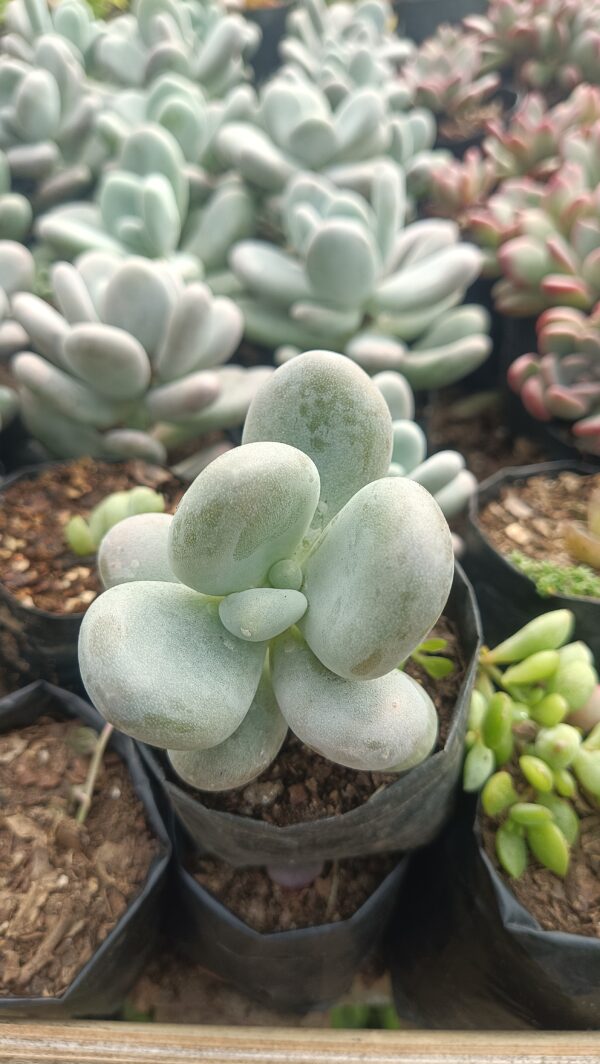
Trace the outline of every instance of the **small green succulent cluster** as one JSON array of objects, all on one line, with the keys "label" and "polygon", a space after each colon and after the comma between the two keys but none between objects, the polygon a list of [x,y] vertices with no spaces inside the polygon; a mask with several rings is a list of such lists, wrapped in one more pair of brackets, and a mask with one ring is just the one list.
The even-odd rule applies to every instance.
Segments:
[{"label": "small green succulent cluster", "polygon": [[189,487],[174,516],[152,513],[121,520],[102,540],[98,565],[107,590],[90,606],[82,626],[78,652],[83,680],[93,703],[112,724],[138,739],[166,749],[176,773],[198,789],[221,790],[242,786],[260,774],[277,755],[289,728],[306,744],[332,760],[358,770],[404,771],[426,758],[436,742],[437,714],[426,692],[397,666],[419,647],[442,612],[453,580],[452,540],[446,521],[429,491],[405,477],[386,477],[392,451],[392,421],[380,391],[359,367],[335,353],[308,352],[277,370],[258,391],[247,414],[242,445],[214,460]]},{"label": "small green succulent cluster", "polygon": [[567,875],[571,847],[577,842],[579,826],[576,803],[579,790],[594,801],[600,799],[600,724],[598,720],[598,678],[589,648],[581,642],[568,642],[573,630],[574,616],[569,610],[557,610],[540,616],[493,649],[482,649],[478,677],[472,697],[466,743],[463,783],[466,792],[481,792],[483,812],[496,822],[496,850],[499,862],[511,877],[523,875],[531,855],[557,875]]},{"label": "small green succulent cluster", "polygon": [[106,496],[91,512],[88,521],[80,515],[72,516],[65,526],[65,538],[73,553],[83,556],[95,553],[106,533],[119,522],[130,516],[145,513],[162,513],[165,507],[165,500],[163,495],[144,485],[140,485],[128,490],[119,491]]}]

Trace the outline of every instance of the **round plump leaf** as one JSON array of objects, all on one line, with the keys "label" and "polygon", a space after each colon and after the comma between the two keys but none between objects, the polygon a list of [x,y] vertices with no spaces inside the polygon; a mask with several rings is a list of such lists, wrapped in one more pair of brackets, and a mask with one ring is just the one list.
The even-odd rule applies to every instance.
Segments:
[{"label": "round plump leaf", "polygon": [[511,877],[516,878],[520,877],[526,869],[528,860],[527,851],[527,846],[523,837],[511,828],[509,823],[501,825],[496,834],[496,852],[500,863],[504,869]]},{"label": "round plump leaf", "polygon": [[270,585],[275,588],[299,590],[303,581],[303,574],[300,565],[292,559],[285,559],[275,564],[269,571],[268,576]]},{"label": "round plump leaf", "polygon": [[363,228],[352,220],[337,219],[322,223],[307,247],[306,258],[306,271],[314,294],[323,301],[344,306],[357,306],[368,298],[374,287],[378,268],[376,253]]},{"label": "round plump leaf", "polygon": [[172,516],[164,513],[141,513],[119,522],[102,539],[98,555],[98,569],[105,588],[134,581],[157,581],[178,582],[170,568],[168,558],[168,542]]},{"label": "round plump leaf", "polygon": [[552,819],[552,815],[549,809],[542,805],[539,805],[533,802],[518,802],[510,808],[510,819],[516,824],[526,827],[531,827],[546,823]]},{"label": "round plump leaf", "polygon": [[264,675],[248,712],[238,729],[224,742],[208,750],[169,751],[169,759],[177,775],[191,786],[208,791],[222,791],[244,786],[262,773],[276,757],[285,739],[288,726],[277,705],[268,676]]},{"label": "round plump leaf", "polygon": [[506,771],[501,771],[496,773],[487,780],[482,792],[482,803],[485,813],[491,817],[497,816],[517,800],[517,795],[510,774]]},{"label": "round plump leaf", "polygon": [[103,319],[109,324],[128,332],[139,341],[151,359],[159,349],[166,333],[175,296],[173,286],[158,265],[138,258],[129,258],[123,266],[116,270],[106,286],[103,302]]},{"label": "round plump leaf", "polygon": [[581,738],[579,733],[576,729],[569,725],[562,723],[552,728],[541,729],[536,739],[534,752],[554,770],[568,768],[574,760],[580,749]]},{"label": "round plump leaf", "polygon": [[557,824],[550,820],[535,827],[530,827],[527,832],[527,839],[529,846],[537,860],[552,872],[562,877],[566,876],[568,870],[570,857],[568,844],[563,833]]},{"label": "round plump leaf", "polygon": [[310,605],[300,625],[309,646],[327,668],[346,679],[369,680],[385,674],[407,658],[431,630],[447,601],[453,579],[454,561],[450,531],[434,499],[422,486],[403,478],[386,478],[364,486],[326,528],[305,561],[303,590]]},{"label": "round plump leaf", "polygon": [[270,656],[273,686],[279,706],[290,727],[301,740],[327,758],[351,768],[368,771],[404,771],[425,759],[434,747],[437,733],[437,713],[427,693],[406,674],[396,669],[386,675],[367,683],[342,680],[327,670],[314,656],[296,631],[290,629],[272,645]]},{"label": "round plump leaf", "polygon": [[84,617],[79,638],[79,659],[83,683],[94,705],[111,724],[137,740],[168,749],[207,749],[224,742],[241,724],[257,690],[265,657],[264,645],[236,640],[220,623],[217,604],[178,584],[151,582],[133,582],[113,587],[96,599]]},{"label": "round plump leaf", "polygon": [[63,351],[65,361],[73,372],[101,395],[116,399],[135,399],[145,392],[150,381],[151,369],[147,355],[139,341],[123,330],[98,323],[82,323],[73,326],[65,340]]},{"label": "round plump leaf", "polygon": [[269,570],[276,562],[289,557],[300,544],[311,522],[319,497],[319,474],[312,460],[295,448],[276,443],[256,443],[234,449],[217,458],[198,476],[181,501],[171,527],[170,558],[173,571],[182,582],[206,594],[222,596],[263,585]]},{"label": "round plump leaf", "polygon": [[550,792],[554,786],[554,778],[553,773],[549,766],[541,759],[532,755],[524,754],[519,759],[519,764],[522,772],[528,783],[538,791],[543,793]]},{"label": "round plump leaf", "polygon": [[469,750],[466,756],[463,769],[463,788],[466,792],[471,793],[479,791],[492,774],[495,766],[495,760],[493,752],[481,742],[477,741]]},{"label": "round plump leaf", "polygon": [[361,369],[343,356],[327,351],[311,351],[297,357],[278,369],[256,394],[250,406],[244,427],[243,444],[264,440],[273,440],[296,447],[310,457],[318,468],[321,482],[321,498],[328,520],[364,485],[386,475],[390,462],[392,443],[392,424],[387,406],[379,391]]},{"label": "round plump leaf", "polygon": [[490,700],[482,724],[482,736],[486,745],[494,750],[504,742],[512,726],[512,701],[508,695],[503,692],[497,692]]},{"label": "round plump leaf", "polygon": [[255,642],[266,641],[280,634],[300,619],[305,612],[308,604],[306,598],[300,591],[269,588],[255,588],[230,595],[223,599],[219,606],[220,619],[226,628],[238,638]]}]

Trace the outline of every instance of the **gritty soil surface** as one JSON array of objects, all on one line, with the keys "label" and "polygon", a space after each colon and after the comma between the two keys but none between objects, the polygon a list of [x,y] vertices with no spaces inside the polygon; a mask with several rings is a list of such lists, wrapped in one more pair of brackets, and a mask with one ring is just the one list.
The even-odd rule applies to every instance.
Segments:
[{"label": "gritty soil surface", "polygon": [[440,121],[438,133],[440,140],[458,143],[485,134],[488,122],[501,118],[504,110],[502,100],[493,100],[488,103],[462,110],[458,115],[446,117]]},{"label": "gritty soil surface", "polygon": [[88,458],[45,469],[39,473],[10,485],[0,497],[0,583],[24,605],[37,607],[56,614],[75,614],[85,611],[100,591],[95,556],[82,558],[71,552],[64,539],[64,528],[70,518],[77,514],[85,517],[107,494],[141,485],[150,486],[166,496],[168,512],[173,512],[185,488],[167,471],[138,460],[121,463],[108,463]]},{"label": "gritty soil surface", "polygon": [[564,472],[555,477],[540,475],[505,486],[497,499],[490,502],[483,508],[479,516],[479,524],[492,544],[501,554],[508,555],[516,549],[531,558],[549,561],[561,566],[575,564],[564,545],[563,530],[566,521],[586,522],[588,501],[593,491],[600,488],[600,473],[584,476],[569,472]]},{"label": "gritty soil surface", "polygon": [[85,782],[90,758],[81,756],[73,749],[73,734],[82,726],[73,721],[61,722],[41,717],[34,725],[0,735],[0,996],[54,996],[62,993],[114,927],[146,879],[151,863],[158,851],[158,843],[149,830],[142,805],[135,794],[126,766],[115,753],[108,751],[98,776],[92,807],[83,826],[78,825],[73,816],[72,787]]},{"label": "gritty soil surface", "polygon": [[532,857],[530,866],[518,880],[508,879],[499,867],[495,853],[493,824],[489,821],[485,821],[483,834],[485,849],[518,900],[534,917],[544,930],[565,932],[600,938],[600,811],[591,807],[583,798],[578,798],[576,807],[580,820],[580,839],[572,851],[570,866],[566,877],[562,879],[541,866]]},{"label": "gritty soil surface", "polygon": [[263,868],[236,869],[218,860],[210,858],[197,858],[192,870],[195,879],[230,911],[250,927],[261,933],[279,932],[339,922],[350,918],[368,899],[396,864],[394,857],[386,856],[358,858],[326,863],[321,874],[310,885],[297,889],[289,889],[274,882]]},{"label": "gritty soil surface", "polygon": [[[315,820],[345,813],[365,803],[377,792],[381,791],[397,780],[397,774],[358,771],[335,764],[308,748],[291,734],[278,756],[268,769],[244,789],[217,793],[195,791],[180,782],[180,786],[200,799],[205,806],[233,814],[250,817],[280,826]],[[439,720],[439,745],[443,746],[448,734],[465,668],[459,638],[452,625],[446,618],[441,618],[431,634],[448,640],[448,647],[442,652],[456,663],[454,673],[443,680],[432,680],[421,667],[412,661],[407,662],[405,671],[425,687],[437,708]]]},{"label": "gritty soil surface", "polygon": [[464,456],[467,467],[480,482],[504,468],[531,464],[549,460],[549,456],[538,443],[522,436],[513,437],[504,411],[499,403],[491,405],[475,417],[466,412],[465,405],[455,401],[458,393],[448,391],[441,394],[427,409],[430,452],[444,448],[456,449]]}]

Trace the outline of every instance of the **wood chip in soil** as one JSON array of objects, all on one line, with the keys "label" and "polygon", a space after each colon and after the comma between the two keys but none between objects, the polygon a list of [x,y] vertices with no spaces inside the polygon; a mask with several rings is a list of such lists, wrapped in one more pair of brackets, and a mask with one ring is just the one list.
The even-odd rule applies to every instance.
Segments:
[{"label": "wood chip in soil", "polygon": [[516,550],[533,559],[541,559],[563,567],[576,564],[565,548],[562,529],[567,520],[586,522],[588,501],[593,491],[600,487],[600,473],[584,476],[571,472],[564,472],[555,477],[540,475],[506,485],[497,498],[489,502],[480,512],[479,524],[492,545],[504,556]]},{"label": "wood chip in soil", "polygon": [[[282,827],[297,823],[312,821],[345,813],[365,803],[376,793],[397,781],[397,774],[356,771],[328,760],[306,746],[290,733],[278,757],[258,778],[243,789],[224,792],[198,792],[178,780],[180,786],[197,797],[205,806],[233,814],[249,817]],[[438,710],[439,726],[438,746],[443,746],[447,737],[465,670],[465,665],[457,633],[449,620],[443,616],[430,634],[449,640],[446,653],[456,664],[453,674],[443,680],[432,680],[421,667],[411,660],[406,663],[406,672],[421,683],[428,692]]]},{"label": "wood chip in soil", "polygon": [[138,460],[114,463],[83,458],[65,464],[48,467],[34,475],[10,485],[0,496],[0,583],[25,606],[33,606],[57,614],[73,614],[84,612],[101,590],[95,556],[82,558],[70,551],[64,537],[64,528],[71,517],[77,514],[86,518],[94,507],[109,494],[141,485],[149,486],[165,495],[167,512],[172,512],[186,488],[166,470]]},{"label": "wood chip in soil", "polygon": [[600,938],[600,810],[592,808],[581,796],[575,804],[580,820],[580,840],[572,850],[568,875],[563,879],[550,872],[531,857],[529,867],[519,879],[508,878],[501,869],[496,858],[494,839],[495,835],[493,823],[486,818],[483,827],[483,838],[486,851],[518,900],[532,915],[544,930],[571,933]]},{"label": "wood chip in soil", "polygon": [[280,932],[338,922],[349,918],[364,904],[397,863],[397,858],[386,856],[356,858],[326,863],[321,874],[309,886],[292,890],[283,887],[273,881],[263,868],[235,869],[223,862],[210,858],[198,859],[192,870],[195,879],[230,911],[250,927],[261,933]]},{"label": "wood chip in soil", "polygon": [[521,436],[514,437],[509,425],[509,420],[500,403],[494,403],[475,416],[467,416],[460,394],[452,390],[443,390],[427,408],[427,423],[430,452],[445,448],[457,449],[464,457],[467,467],[480,482],[502,469],[514,466],[527,465],[549,460],[550,456],[538,443]]},{"label": "wood chip in soil", "polygon": [[0,735],[0,996],[60,996],[108,935],[144,883],[159,846],[148,827],[143,806],[135,794],[126,766],[115,752],[108,750],[98,776],[92,807],[83,827],[74,821],[71,789],[86,780],[89,759],[74,752],[72,735],[82,725],[41,717],[34,725]]}]

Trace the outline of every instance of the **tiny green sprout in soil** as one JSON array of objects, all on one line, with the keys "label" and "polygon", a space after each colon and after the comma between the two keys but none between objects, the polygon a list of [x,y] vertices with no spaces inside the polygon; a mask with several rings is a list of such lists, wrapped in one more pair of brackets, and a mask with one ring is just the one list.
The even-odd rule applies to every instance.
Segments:
[{"label": "tiny green sprout in soil", "polygon": [[532,559],[517,551],[513,551],[509,556],[509,560],[527,577],[533,582],[539,595],[543,597],[558,595],[580,597],[600,598],[600,575],[596,573],[587,565],[560,566],[548,561]]},{"label": "tiny green sprout in soil", "polygon": [[447,648],[448,644],[447,640],[443,638],[432,638],[423,642],[410,656],[415,663],[421,666],[431,679],[442,679],[453,674],[456,665],[450,658],[439,653]]}]

